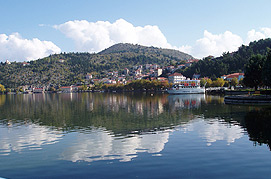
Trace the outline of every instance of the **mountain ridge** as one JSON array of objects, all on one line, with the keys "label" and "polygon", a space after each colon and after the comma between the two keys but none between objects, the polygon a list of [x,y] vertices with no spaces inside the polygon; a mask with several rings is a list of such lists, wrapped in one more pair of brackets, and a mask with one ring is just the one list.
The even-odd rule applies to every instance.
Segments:
[{"label": "mountain ridge", "polygon": [[124,53],[130,52],[141,53],[155,53],[164,55],[175,58],[179,60],[185,60],[194,59],[194,57],[193,56],[175,49],[160,48],[151,46],[151,47],[141,45],[137,44],[125,43],[117,43],[119,44],[115,44],[99,52],[98,54],[105,54]]}]

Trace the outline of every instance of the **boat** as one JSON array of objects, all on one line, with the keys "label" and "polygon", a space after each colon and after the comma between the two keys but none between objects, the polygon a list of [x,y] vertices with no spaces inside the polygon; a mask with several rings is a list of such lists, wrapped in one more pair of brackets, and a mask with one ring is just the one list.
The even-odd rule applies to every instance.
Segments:
[{"label": "boat", "polygon": [[200,87],[200,80],[181,80],[178,84],[174,84],[171,88],[166,91],[170,94],[204,94],[205,92],[205,87]]}]

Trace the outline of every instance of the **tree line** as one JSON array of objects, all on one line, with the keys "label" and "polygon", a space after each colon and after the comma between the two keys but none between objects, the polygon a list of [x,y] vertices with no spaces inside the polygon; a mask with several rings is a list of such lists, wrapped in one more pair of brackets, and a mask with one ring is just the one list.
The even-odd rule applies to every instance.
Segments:
[{"label": "tree line", "polygon": [[256,91],[258,88],[259,87],[271,87],[271,49],[268,49],[268,51],[267,55],[260,55],[262,54],[253,55],[249,60],[246,66],[245,67],[245,73],[244,84],[249,87],[255,88]]},{"label": "tree line", "polygon": [[211,57],[208,57],[204,58],[197,63],[193,63],[191,67],[183,69],[180,69],[178,72],[182,73],[185,76],[192,78],[193,74],[200,74],[202,78],[203,77],[208,77],[212,79],[213,80],[222,76],[222,75],[245,71],[246,64],[248,64],[251,57],[258,54],[264,56],[267,54],[267,49],[271,47],[271,40],[269,37],[268,39],[251,42],[248,46],[243,45],[239,47],[238,51],[231,53],[225,53],[220,57],[215,58]]}]

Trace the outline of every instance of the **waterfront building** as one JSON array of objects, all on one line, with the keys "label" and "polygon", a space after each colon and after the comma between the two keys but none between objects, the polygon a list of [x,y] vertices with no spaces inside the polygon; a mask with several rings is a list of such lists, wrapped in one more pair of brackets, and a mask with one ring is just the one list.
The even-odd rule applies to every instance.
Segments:
[{"label": "waterfront building", "polygon": [[187,78],[180,73],[175,73],[168,76],[169,83],[174,83],[172,84],[178,83],[182,82],[181,81],[186,79]]}]

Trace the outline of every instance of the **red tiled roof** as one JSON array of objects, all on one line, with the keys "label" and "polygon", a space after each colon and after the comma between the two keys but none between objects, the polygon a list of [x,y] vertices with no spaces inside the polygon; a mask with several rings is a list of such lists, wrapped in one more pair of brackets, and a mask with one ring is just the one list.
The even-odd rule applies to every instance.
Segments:
[{"label": "red tiled roof", "polygon": [[236,77],[237,79],[240,75],[244,76],[244,73],[234,73],[232,74],[226,75],[226,78],[232,78]]},{"label": "red tiled roof", "polygon": [[168,76],[184,76],[180,73],[175,73],[170,75]]}]

